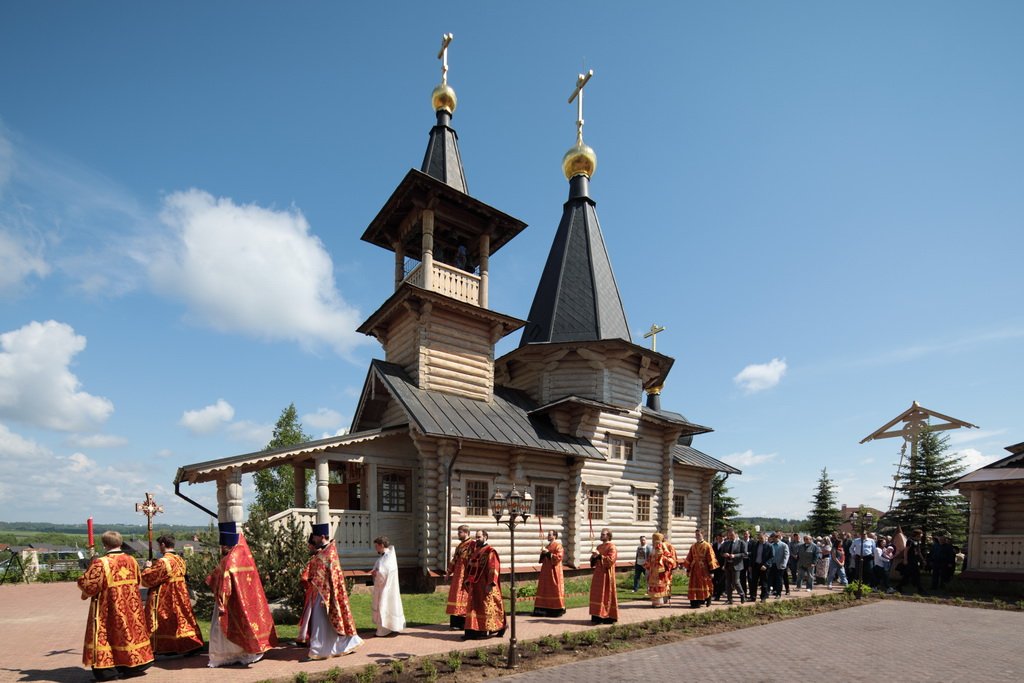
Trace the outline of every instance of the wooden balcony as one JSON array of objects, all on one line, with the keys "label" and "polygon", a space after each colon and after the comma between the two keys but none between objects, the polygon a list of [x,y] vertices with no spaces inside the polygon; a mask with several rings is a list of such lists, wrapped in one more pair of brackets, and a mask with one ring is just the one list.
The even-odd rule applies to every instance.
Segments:
[{"label": "wooden balcony", "polygon": [[[372,539],[382,535],[388,536],[398,551],[398,560],[401,567],[416,566],[418,555],[414,547],[414,532],[413,515],[409,513],[388,513],[357,510],[330,509],[331,533],[346,570],[370,569],[377,558]],[[309,508],[290,508],[268,518],[272,525],[284,524],[289,517],[294,518],[305,535],[309,534],[316,519],[316,510]]]},{"label": "wooden balcony", "polygon": [[[443,263],[434,261],[432,269],[432,280],[430,290],[473,305],[480,305],[480,276],[473,274]],[[412,284],[425,289],[423,264],[421,263],[406,276],[406,281]]]},{"label": "wooden balcony", "polygon": [[1024,535],[981,535],[981,542],[980,562],[976,569],[982,571],[1005,572],[1012,572],[1017,573],[1024,572]]}]

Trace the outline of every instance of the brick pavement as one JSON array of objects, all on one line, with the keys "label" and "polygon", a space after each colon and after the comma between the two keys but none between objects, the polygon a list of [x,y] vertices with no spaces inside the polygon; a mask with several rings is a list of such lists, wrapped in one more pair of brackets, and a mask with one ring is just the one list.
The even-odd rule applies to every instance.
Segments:
[{"label": "brick pavement", "polygon": [[[1024,675],[1000,679],[997,652],[1004,653],[1010,649],[1005,641],[992,634],[1007,633],[1011,624],[1018,634],[1024,630],[1024,614],[893,602],[878,604],[700,639],[704,641],[726,638],[723,645],[712,645],[700,655],[714,662],[733,648],[730,638],[744,638],[767,629],[788,629],[739,650],[746,662],[751,651],[762,652],[782,646],[786,658],[807,656],[809,662],[829,651],[851,652],[867,646],[871,651],[885,650],[885,642],[876,638],[880,627],[883,639],[887,633],[902,634],[901,621],[892,615],[903,609],[938,609],[940,617],[913,617],[913,623],[926,618],[931,626],[943,619],[957,621],[968,629],[939,629],[943,636],[971,634],[969,639],[944,648],[964,662],[968,653],[977,652],[988,656],[971,659],[972,676],[978,659],[988,659],[987,681],[1024,680]],[[81,666],[81,652],[88,602],[80,600],[76,585],[71,583],[0,586],[0,681],[34,681],[83,682],[91,680],[91,673]],[[318,662],[299,663],[307,651],[293,647],[281,647],[269,652],[264,660],[249,667],[206,668],[206,655],[183,659],[158,661],[140,681],[147,683],[188,680],[222,683],[241,683],[294,676],[298,671],[319,672],[338,666],[349,669],[396,658],[478,648],[481,641],[461,642],[459,633],[435,626],[412,628],[400,636],[378,639],[368,632],[365,644],[351,656]],[[586,607],[571,610],[559,620],[518,616],[517,635],[521,642],[546,635],[592,628]],[[646,602],[634,601],[620,603],[620,623],[630,623],[687,611],[684,600],[676,599],[680,604],[653,611]],[[607,670],[621,655],[571,665],[558,675],[567,680],[582,680],[594,674],[576,674],[597,662],[605,681]],[[635,680],[637,665],[657,661],[653,649],[633,656],[625,679]],[[896,611],[877,617],[862,617],[879,607]],[[833,637],[840,642],[823,649],[821,637]],[[538,673],[551,681],[556,669]],[[713,673],[713,667],[701,666],[702,674]],[[1019,648],[1020,635],[1012,643]],[[624,601],[634,595],[623,593]],[[824,617],[837,620],[820,622]]]},{"label": "brick pavement", "polygon": [[741,681],[748,683],[802,680],[911,683],[941,680],[971,680],[989,683],[1019,683],[1024,680],[1024,658],[1020,651],[1024,638],[1024,613],[897,601],[886,601],[649,648],[502,678],[510,683],[528,683],[557,680],[561,683],[591,683],[595,681],[663,681],[693,678],[705,683]]}]

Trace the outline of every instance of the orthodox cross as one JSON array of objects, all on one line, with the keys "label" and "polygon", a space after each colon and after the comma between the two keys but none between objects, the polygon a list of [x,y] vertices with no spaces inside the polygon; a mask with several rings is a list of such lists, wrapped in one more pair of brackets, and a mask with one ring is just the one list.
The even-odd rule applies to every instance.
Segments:
[{"label": "orthodox cross", "polygon": [[593,71],[591,68],[586,75],[579,73],[576,86],[569,98],[567,103],[572,103],[574,99],[577,100],[578,107],[577,130],[577,144],[582,144],[583,136],[582,132],[584,123],[583,116],[583,89],[593,75]]},{"label": "orthodox cross", "polygon": [[152,519],[156,514],[164,512],[163,507],[157,504],[153,498],[151,493],[146,492],[145,497],[145,501],[141,503],[135,503],[136,511],[144,514],[147,518],[149,553],[149,560],[153,560],[153,528]]},{"label": "orthodox cross", "polygon": [[[897,467],[897,472],[893,477],[894,481],[889,509],[893,507],[897,486],[903,470],[906,457],[907,443],[912,447],[908,465],[910,472],[914,472],[918,465],[918,444],[922,430],[926,428],[932,431],[943,431],[964,428],[978,428],[974,424],[927,409],[914,400],[911,407],[860,441],[861,444],[877,439],[900,437],[904,440],[901,449],[900,461]],[[930,425],[930,418],[934,418],[942,421]],[[893,429],[901,421],[904,426]]]},{"label": "orthodox cross", "polygon": [[442,36],[441,48],[438,54],[437,58],[442,60],[442,84],[447,84],[447,79],[448,66],[447,59],[447,53],[448,47],[453,38],[453,33],[447,33]]},{"label": "orthodox cross", "polygon": [[656,335],[661,332],[665,331],[665,327],[652,324],[652,325],[649,331],[642,336],[645,338],[650,338],[652,343],[651,351],[656,351]]}]

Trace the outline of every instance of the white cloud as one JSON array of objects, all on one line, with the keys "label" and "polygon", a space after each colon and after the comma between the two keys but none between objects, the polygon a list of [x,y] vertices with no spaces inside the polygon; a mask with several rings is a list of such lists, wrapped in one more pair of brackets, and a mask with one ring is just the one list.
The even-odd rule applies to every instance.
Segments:
[{"label": "white cloud", "polygon": [[[778,453],[762,454],[756,454],[750,449],[743,452],[735,453],[728,455],[723,458],[724,461],[739,468],[757,466],[775,460]],[[750,481],[750,477],[744,476],[744,481]]]},{"label": "white cloud", "polygon": [[957,451],[953,455],[959,458],[961,463],[966,467],[965,474],[995,462],[1009,454],[1001,455],[986,455],[977,449],[973,448],[968,448]]},{"label": "white cloud", "polygon": [[70,445],[81,448],[93,449],[98,448],[115,448],[127,445],[128,441],[125,437],[107,434],[90,434],[88,435],[74,435],[68,438],[68,442]]},{"label": "white cloud", "polygon": [[301,417],[302,424],[315,429],[325,430],[337,427],[344,419],[341,413],[332,409],[324,408],[320,408],[313,413],[308,414]]},{"label": "white cloud", "polygon": [[216,403],[197,410],[192,410],[184,412],[179,424],[194,434],[207,434],[216,430],[233,419],[234,415],[234,408],[221,398]]},{"label": "white cloud", "polygon": [[263,448],[272,439],[274,424],[258,423],[246,420],[242,420],[228,425],[228,433],[233,440],[241,443],[248,444],[256,448]]},{"label": "white cloud", "polygon": [[347,435],[350,431],[348,427],[344,427],[338,429],[332,433],[330,432],[323,432],[319,438],[324,439],[333,437]]},{"label": "white cloud", "polygon": [[101,465],[80,451],[65,456],[55,453],[46,447],[11,431],[0,423],[0,468],[4,473],[4,481],[0,483],[0,517],[16,521],[53,517],[53,506],[57,504],[66,512],[58,518],[66,520],[67,510],[80,514],[100,508],[110,508],[112,514],[132,509],[138,491],[147,490],[168,493],[165,487],[148,482],[144,471],[147,467],[144,463],[129,462]]},{"label": "white cloud", "polygon": [[40,245],[26,244],[23,238],[19,239],[12,234],[8,234],[9,222],[4,215],[0,214],[0,295],[16,293],[31,276],[43,278],[51,271],[42,254]]},{"label": "white cloud", "polygon": [[278,211],[253,205],[239,205],[226,198],[218,198],[196,189],[168,195],[161,216],[170,236],[150,264],[150,275],[157,289],[186,303],[190,320],[223,332],[240,332],[268,340],[294,341],[310,351],[325,346],[344,356],[365,340],[353,330],[361,320],[358,312],[343,300],[335,285],[331,258],[299,210]]},{"label": "white cloud", "polygon": [[774,358],[769,362],[764,364],[749,364],[732,379],[745,393],[750,394],[771,388],[779,384],[787,369],[787,364],[784,359]]},{"label": "white cloud", "polygon": [[0,335],[0,417],[10,418],[26,424],[61,431],[85,430],[107,420],[115,408],[109,399],[95,396],[80,390],[80,381],[69,369],[72,358],[86,348],[86,337],[76,334],[71,326],[51,320],[43,323],[32,322],[18,329]]}]

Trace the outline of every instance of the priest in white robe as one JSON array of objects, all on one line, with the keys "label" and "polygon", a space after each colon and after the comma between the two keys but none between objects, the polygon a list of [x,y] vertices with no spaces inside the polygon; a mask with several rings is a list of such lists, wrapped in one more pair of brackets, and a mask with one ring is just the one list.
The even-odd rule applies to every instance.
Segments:
[{"label": "priest in white robe", "polygon": [[406,625],[399,587],[398,567],[394,548],[390,546],[390,540],[385,536],[381,536],[373,540],[378,557],[373,570],[372,617],[377,628],[376,636],[385,636],[403,631]]}]

